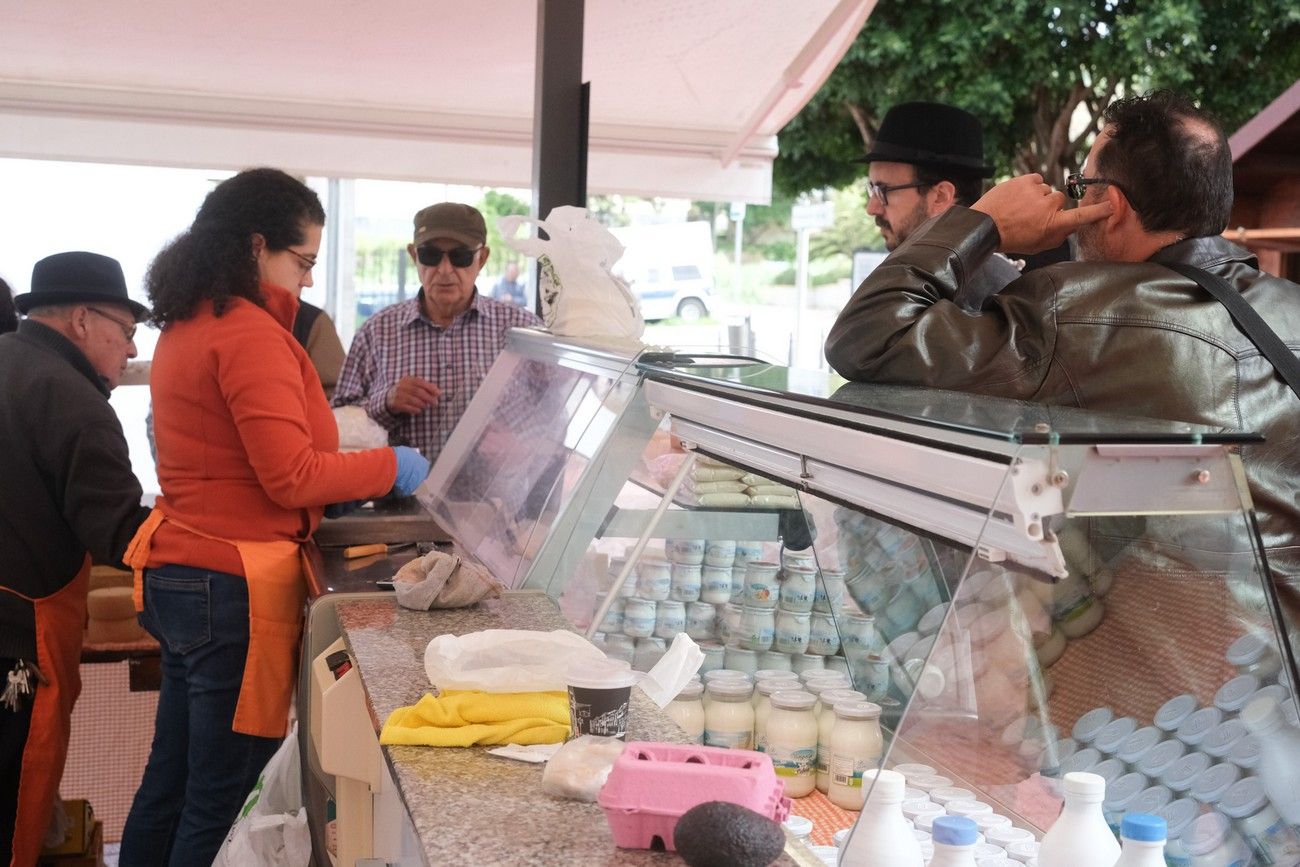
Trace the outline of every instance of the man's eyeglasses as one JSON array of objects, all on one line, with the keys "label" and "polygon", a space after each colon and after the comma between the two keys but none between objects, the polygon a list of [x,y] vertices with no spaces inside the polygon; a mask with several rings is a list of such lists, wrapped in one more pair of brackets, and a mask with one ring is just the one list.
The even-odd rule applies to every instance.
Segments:
[{"label": "man's eyeglasses", "polygon": [[933,186],[932,184],[916,182],[912,183],[891,185],[876,183],[878,182],[868,181],[868,188],[870,196],[878,198],[882,206],[888,206],[888,194],[891,192],[909,189],[919,189]]},{"label": "man's eyeglasses", "polygon": [[87,306],[87,310],[113,322],[120,328],[127,342],[133,341],[137,328],[136,323],[126,323],[107,313],[93,306]]},{"label": "man's eyeglasses", "polygon": [[445,251],[430,245],[424,245],[416,248],[417,259],[419,263],[428,267],[438,267],[442,261],[445,255],[453,267],[462,269],[472,266],[482,246],[471,249],[466,247],[458,247]]},{"label": "man's eyeglasses", "polygon": [[310,257],[300,253],[290,248],[286,248],[286,251],[290,253],[299,260],[302,270],[304,276],[312,270],[317,264],[315,257]]},{"label": "man's eyeglasses", "polygon": [[1075,172],[1068,175],[1066,182],[1065,191],[1069,197],[1077,201],[1085,197],[1087,185],[1115,185],[1123,192],[1123,187],[1113,180],[1099,177],[1088,178],[1083,176],[1081,172]]}]

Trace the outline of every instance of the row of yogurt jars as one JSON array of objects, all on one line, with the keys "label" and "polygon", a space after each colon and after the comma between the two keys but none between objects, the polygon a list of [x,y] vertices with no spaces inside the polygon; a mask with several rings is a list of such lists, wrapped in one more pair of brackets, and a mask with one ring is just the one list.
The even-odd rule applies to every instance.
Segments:
[{"label": "row of yogurt jars", "polygon": [[[752,671],[767,667],[795,670],[830,667],[847,669],[847,665],[820,659],[840,653],[840,636],[833,616],[843,597],[843,583],[833,571],[818,575],[811,553],[785,552],[783,565],[751,558],[761,549],[758,543],[670,540],[666,547],[667,561],[644,555],[623,587],[636,586],[643,596],[623,596],[612,601],[599,627],[607,654],[637,662],[651,659],[662,643],[683,632],[702,644],[707,656],[705,669],[731,667]],[[719,568],[731,557],[731,574],[739,576],[735,602],[715,603],[706,599],[723,599],[723,587],[698,583],[697,570]],[[616,560],[610,572],[623,568]]]},{"label": "row of yogurt jars", "polygon": [[753,749],[769,754],[789,796],[802,797],[816,789],[828,794],[832,802],[846,809],[862,808],[862,773],[878,764],[883,752],[883,736],[880,726],[881,706],[867,701],[862,693],[849,689],[849,678],[836,672],[808,671],[799,675],[783,670],[761,670],[754,675],[721,668],[690,682],[667,708],[669,714],[695,742],[726,748]]},{"label": "row of yogurt jars", "polygon": [[[916,763],[902,763],[891,770],[902,778],[901,786],[902,814],[920,844],[924,860],[928,863],[933,853],[931,830],[935,819],[943,815],[963,816],[974,821],[979,832],[974,849],[974,858],[979,867],[1017,867],[1021,865],[1035,865],[1039,846],[1032,832],[1015,826],[1010,818],[996,812],[992,805],[979,800],[974,791],[954,785],[953,780],[937,772],[932,766]],[[834,839],[836,846],[843,847],[852,829],[846,828],[835,833]],[[857,833],[871,834],[873,829],[863,826]],[[865,814],[861,821],[871,821],[872,816]],[[882,772],[880,778],[889,778],[889,772]]]}]

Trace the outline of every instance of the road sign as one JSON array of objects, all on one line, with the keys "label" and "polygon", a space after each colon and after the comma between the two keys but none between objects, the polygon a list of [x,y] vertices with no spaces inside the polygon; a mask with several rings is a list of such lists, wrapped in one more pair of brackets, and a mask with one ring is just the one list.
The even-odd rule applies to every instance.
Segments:
[{"label": "road sign", "polygon": [[795,230],[827,228],[834,223],[834,207],[832,202],[823,202],[823,203],[793,206],[791,213],[791,227]]}]

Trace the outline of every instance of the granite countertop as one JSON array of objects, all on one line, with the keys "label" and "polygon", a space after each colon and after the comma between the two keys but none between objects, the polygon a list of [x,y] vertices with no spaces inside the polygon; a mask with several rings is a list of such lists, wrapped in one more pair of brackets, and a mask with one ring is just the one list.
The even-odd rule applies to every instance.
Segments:
[{"label": "granite countertop", "polygon": [[[382,748],[430,864],[506,864],[516,867],[535,865],[638,865],[683,863],[676,854],[616,849],[603,813],[596,804],[551,798],[540,791],[542,767],[488,755],[485,748],[447,748],[396,746]],[[395,708],[413,704],[430,689],[422,660],[429,640],[438,634],[463,634],[493,628],[542,629],[571,628],[551,598],[540,592],[514,592],[469,608],[419,613],[398,607],[394,599],[340,602],[336,611],[344,636],[356,662],[378,726]],[[684,733],[637,688],[633,689],[628,739],[686,743]]]}]

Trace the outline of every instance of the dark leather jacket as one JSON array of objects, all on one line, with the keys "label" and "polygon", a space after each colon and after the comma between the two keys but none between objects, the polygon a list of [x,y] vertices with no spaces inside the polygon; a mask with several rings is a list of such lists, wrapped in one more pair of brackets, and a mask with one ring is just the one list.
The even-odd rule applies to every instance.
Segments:
[{"label": "dark leather jacket", "polygon": [[1028,273],[988,300],[981,315],[964,314],[953,302],[965,281],[994,250],[999,236],[990,217],[957,206],[920,227],[858,287],[828,335],[825,357],[837,371],[850,380],[929,386],[1261,433],[1267,441],[1241,450],[1271,567],[1279,577],[1300,582],[1300,400],[1213,298],[1199,286],[1158,263],[1184,262],[1217,274],[1238,289],[1294,352],[1300,349],[1300,286],[1257,270],[1254,256],[1219,237],[1194,238],[1168,246],[1143,263],[1064,263]]}]

